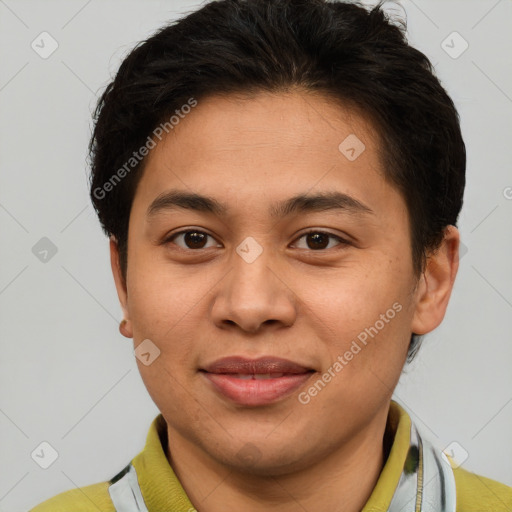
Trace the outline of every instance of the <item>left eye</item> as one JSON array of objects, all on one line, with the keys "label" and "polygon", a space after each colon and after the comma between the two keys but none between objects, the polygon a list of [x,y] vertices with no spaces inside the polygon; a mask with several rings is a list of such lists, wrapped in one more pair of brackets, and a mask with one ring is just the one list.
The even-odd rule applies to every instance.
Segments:
[{"label": "left eye", "polygon": [[317,231],[310,231],[300,236],[297,240],[299,240],[306,237],[306,242],[307,246],[306,249],[321,250],[327,249],[332,247],[327,247],[329,244],[329,239],[334,239],[338,241],[340,245],[348,245],[348,242],[340,237],[327,232]]}]

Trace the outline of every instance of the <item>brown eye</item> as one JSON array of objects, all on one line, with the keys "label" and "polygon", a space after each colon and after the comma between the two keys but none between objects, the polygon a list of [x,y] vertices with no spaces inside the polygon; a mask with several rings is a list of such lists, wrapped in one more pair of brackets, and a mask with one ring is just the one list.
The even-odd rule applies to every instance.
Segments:
[{"label": "brown eye", "polygon": [[194,231],[184,233],[184,241],[188,248],[196,249],[199,248],[203,248],[206,242],[207,235],[203,233]]},{"label": "brown eye", "polygon": [[324,249],[328,246],[330,237],[324,233],[308,233],[306,236],[308,246],[312,249]]},{"label": "brown eye", "polygon": [[[165,240],[165,243],[175,243],[174,240],[181,239],[181,244],[177,243],[178,247],[185,249],[198,250],[202,249],[207,248],[206,244],[209,238],[213,238],[212,236],[204,232],[197,230],[185,230],[175,234]],[[211,245],[208,247],[212,247]]]},{"label": "brown eye", "polygon": [[311,231],[304,234],[297,239],[300,240],[305,238],[306,242],[306,247],[302,247],[302,248],[314,250],[322,250],[327,249],[332,247],[328,247],[329,243],[332,239],[337,240],[341,246],[348,245],[348,242],[340,237],[327,232],[317,231]]}]

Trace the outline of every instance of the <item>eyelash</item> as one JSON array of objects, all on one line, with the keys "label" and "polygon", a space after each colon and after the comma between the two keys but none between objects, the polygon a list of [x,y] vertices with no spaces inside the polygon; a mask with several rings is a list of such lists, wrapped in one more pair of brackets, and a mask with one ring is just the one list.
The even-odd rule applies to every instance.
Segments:
[{"label": "eyelash", "polygon": [[[294,240],[299,240],[312,233],[325,235],[331,238],[335,239],[339,242],[339,246],[346,246],[351,244],[348,241],[339,236],[335,235],[331,233],[319,230],[309,230],[298,237]],[[194,229],[188,229],[173,234],[168,237],[161,242],[165,245],[171,243],[176,244],[172,241],[177,237],[189,233],[197,233],[204,234],[214,239],[212,235],[203,231]],[[194,249],[188,248],[184,248],[180,246],[176,246],[180,249],[184,251],[189,251],[198,252],[204,249],[209,249],[207,248]],[[332,249],[332,248],[317,249],[319,250],[309,249],[304,249],[314,252],[321,252],[326,251]]]}]

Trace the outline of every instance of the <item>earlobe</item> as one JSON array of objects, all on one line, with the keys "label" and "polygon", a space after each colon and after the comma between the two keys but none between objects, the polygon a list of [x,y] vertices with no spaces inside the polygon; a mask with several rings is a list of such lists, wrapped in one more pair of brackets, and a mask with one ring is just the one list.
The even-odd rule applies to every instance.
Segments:
[{"label": "earlobe", "polygon": [[131,329],[131,325],[129,321],[127,319],[123,319],[120,323],[119,328],[119,332],[124,336],[128,338],[133,338],[133,334]]},{"label": "earlobe", "polygon": [[439,248],[428,257],[426,268],[420,279],[416,292],[417,296],[416,306],[411,327],[411,331],[419,335],[425,334],[432,331],[441,323],[444,318],[459,265],[459,252],[460,236],[456,227],[448,226],[445,230],[444,238]]},{"label": "earlobe", "polygon": [[127,305],[128,300],[126,283],[121,269],[119,256],[118,243],[114,236],[110,236],[110,248],[111,266],[119,301],[122,309],[124,318],[119,326],[119,330],[122,335],[128,338],[133,338],[133,332],[129,313]]}]

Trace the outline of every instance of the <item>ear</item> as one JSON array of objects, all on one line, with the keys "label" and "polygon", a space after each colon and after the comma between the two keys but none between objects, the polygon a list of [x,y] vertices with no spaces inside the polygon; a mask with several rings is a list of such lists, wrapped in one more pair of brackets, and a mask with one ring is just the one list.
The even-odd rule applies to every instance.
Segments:
[{"label": "ear", "polygon": [[126,283],[121,270],[118,246],[117,241],[114,236],[110,236],[110,250],[111,266],[119,300],[123,313],[124,319],[121,323],[119,329],[122,335],[128,338],[133,338],[133,332],[127,304],[127,290]]},{"label": "ear", "polygon": [[416,305],[411,327],[412,332],[419,335],[425,334],[435,329],[443,321],[459,265],[459,253],[460,235],[456,227],[447,225],[441,246],[435,252],[428,256],[426,268],[421,277],[416,292]]}]

